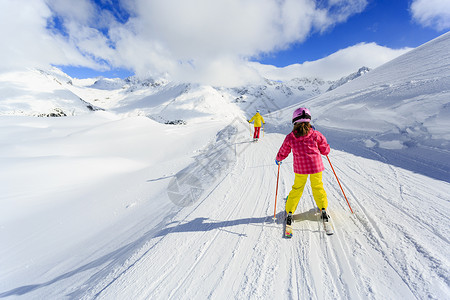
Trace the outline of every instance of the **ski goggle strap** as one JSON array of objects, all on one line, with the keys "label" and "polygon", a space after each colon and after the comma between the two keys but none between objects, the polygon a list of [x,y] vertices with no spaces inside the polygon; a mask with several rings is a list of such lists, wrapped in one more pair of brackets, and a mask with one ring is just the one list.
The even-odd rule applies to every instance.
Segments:
[{"label": "ski goggle strap", "polygon": [[296,121],[303,119],[307,119],[310,120],[311,118],[311,116],[304,111],[303,110],[302,115],[295,117],[292,121],[293,125]]}]

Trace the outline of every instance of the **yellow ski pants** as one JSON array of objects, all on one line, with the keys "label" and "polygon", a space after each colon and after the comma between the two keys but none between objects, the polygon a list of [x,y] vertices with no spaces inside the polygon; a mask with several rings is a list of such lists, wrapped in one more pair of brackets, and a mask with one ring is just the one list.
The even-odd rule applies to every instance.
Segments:
[{"label": "yellow ski pants", "polygon": [[288,196],[285,207],[287,212],[291,212],[294,214],[297,207],[307,181],[308,175],[310,177],[312,192],[315,202],[319,209],[323,208],[327,209],[328,204],[327,199],[327,195],[323,187],[322,176],[322,172],[312,174],[295,174],[294,184]]}]

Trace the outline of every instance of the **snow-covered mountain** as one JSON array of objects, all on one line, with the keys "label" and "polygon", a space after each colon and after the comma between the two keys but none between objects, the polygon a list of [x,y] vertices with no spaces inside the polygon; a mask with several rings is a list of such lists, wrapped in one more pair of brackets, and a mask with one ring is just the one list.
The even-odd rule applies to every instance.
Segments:
[{"label": "snow-covered mountain", "polygon": [[59,74],[55,72],[51,74],[41,70],[31,70],[29,71],[16,72],[4,74],[0,74],[0,115],[22,115],[45,116],[61,116],[82,114],[97,110],[95,106],[85,101],[77,95],[66,88],[70,84],[70,78],[61,72]]},{"label": "snow-covered mountain", "polygon": [[337,88],[338,87],[359,77],[369,72],[370,70],[369,68],[365,67],[361,67],[358,71],[342,78],[336,81],[329,87],[327,91],[330,91]]},{"label": "snow-covered mountain", "polygon": [[[449,142],[450,32],[368,73],[327,92],[334,83],[313,79],[296,79],[289,82],[268,81],[263,85],[230,89],[154,80],[100,78],[80,80],[71,78],[56,69],[1,76],[0,84],[0,298],[9,299],[315,299],[446,299],[450,293],[450,252],[447,219],[450,209]],[[277,172],[274,158],[285,136],[291,129],[291,113],[299,105],[310,107],[314,125],[327,137],[332,149],[329,156],[353,210],[352,215],[325,157],[324,185],[329,199],[329,211],[335,230],[334,236],[325,236],[309,187],[305,190],[295,215],[293,239],[283,239],[284,200],[293,183],[292,157],[288,157],[280,167],[278,198],[275,200]],[[263,111],[266,125],[259,143],[251,143],[251,128],[246,120],[257,108]],[[70,118],[35,118],[52,110],[60,107]],[[102,110],[89,111],[84,101]]]},{"label": "snow-covered mountain", "polygon": [[[31,70],[27,72],[4,74],[0,79],[0,88],[11,92],[1,94],[0,103],[4,105],[0,108],[0,114],[10,114],[41,116],[49,115],[53,112],[61,112],[61,115],[72,115],[86,113],[90,110],[103,109],[110,109],[129,113],[149,114],[155,119],[167,120],[163,115],[159,119],[151,109],[158,104],[167,107],[177,97],[186,99],[190,98],[189,93],[194,89],[204,90],[207,95],[211,92],[215,94],[211,99],[220,94],[225,98],[233,98],[240,108],[250,114],[259,109],[265,113],[278,110],[282,108],[318,95],[350,81],[362,75],[368,68],[362,68],[357,72],[336,81],[324,81],[318,78],[296,78],[286,82],[266,80],[264,85],[255,85],[236,88],[226,88],[202,86],[185,83],[175,83],[160,79],[130,77],[125,79],[115,78],[106,78],[78,79],[72,78],[56,68],[49,70]],[[33,98],[18,98],[19,89],[26,89]],[[133,100],[140,103],[135,105],[134,110],[131,108]],[[194,92],[194,97],[199,96],[199,92]]]}]

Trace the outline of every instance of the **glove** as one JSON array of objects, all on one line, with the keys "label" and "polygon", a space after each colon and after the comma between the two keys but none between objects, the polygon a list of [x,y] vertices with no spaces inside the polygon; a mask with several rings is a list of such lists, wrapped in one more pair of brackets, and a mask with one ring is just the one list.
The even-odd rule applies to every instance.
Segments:
[{"label": "glove", "polygon": [[282,161],[279,161],[275,159],[275,163],[278,165],[281,165],[282,163]]}]

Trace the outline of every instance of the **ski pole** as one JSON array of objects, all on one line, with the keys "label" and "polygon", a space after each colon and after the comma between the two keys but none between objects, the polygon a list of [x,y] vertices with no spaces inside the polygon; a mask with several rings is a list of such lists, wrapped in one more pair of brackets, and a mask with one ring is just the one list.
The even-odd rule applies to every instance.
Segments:
[{"label": "ski pole", "polygon": [[273,219],[275,222],[276,218],[276,212],[277,200],[278,186],[279,178],[280,168],[280,164],[278,164],[278,169],[277,178],[276,189],[275,202],[274,211],[274,215]]},{"label": "ski pole", "polygon": [[329,158],[328,155],[326,156],[329,162],[335,176],[339,185],[344,196],[350,209],[352,214],[353,214],[353,211],[346,196],[344,191],[338,178]]}]

